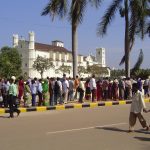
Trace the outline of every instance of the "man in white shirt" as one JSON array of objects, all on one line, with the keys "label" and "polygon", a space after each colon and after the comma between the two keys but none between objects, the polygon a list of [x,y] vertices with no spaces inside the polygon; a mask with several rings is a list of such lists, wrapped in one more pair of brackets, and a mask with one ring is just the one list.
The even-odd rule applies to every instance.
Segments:
[{"label": "man in white shirt", "polygon": [[63,103],[62,98],[62,84],[59,77],[58,76],[56,82],[55,80],[54,89],[54,104],[57,105],[58,101],[60,105],[61,104]]},{"label": "man in white shirt", "polygon": [[96,86],[95,75],[92,75],[92,78],[91,78],[89,83],[92,94],[92,101],[93,103],[96,99]]},{"label": "man in white shirt", "polygon": [[142,96],[142,92],[138,90],[138,85],[137,83],[133,83],[132,87],[133,89],[133,93],[134,93],[132,98],[132,102],[130,111],[129,122],[129,132],[133,132],[134,131],[134,127],[136,123],[136,119],[138,118],[143,128],[144,128],[148,131],[150,129],[149,125],[144,118],[142,114],[144,112],[142,111],[147,112],[148,112],[146,108],[146,106],[144,100]]},{"label": "man in white shirt", "polygon": [[64,103],[66,104],[68,99],[69,85],[69,83],[67,79],[66,80],[66,76],[63,76],[64,79],[62,85],[63,89],[62,87],[63,91]]},{"label": "man in white shirt", "polygon": [[73,92],[74,88],[74,83],[72,78],[70,76],[69,78],[69,82],[68,80],[69,84],[69,89],[68,100],[71,101],[73,100],[73,94],[74,90]]}]

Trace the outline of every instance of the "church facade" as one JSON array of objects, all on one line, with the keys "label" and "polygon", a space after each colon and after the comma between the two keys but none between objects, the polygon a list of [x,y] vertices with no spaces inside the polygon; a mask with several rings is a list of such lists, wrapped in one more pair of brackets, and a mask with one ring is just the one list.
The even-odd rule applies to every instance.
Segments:
[{"label": "church facade", "polygon": [[[70,73],[67,73],[68,78],[70,75],[72,78],[72,53],[64,47],[64,43],[61,41],[52,41],[52,43],[51,45],[40,43],[35,42],[35,36],[34,32],[29,32],[29,36],[28,40],[26,40],[23,38],[19,38],[19,36],[17,34],[13,35],[13,47],[17,48],[18,51],[22,59],[22,69],[23,73],[26,73],[29,77],[33,78],[36,77],[40,78],[41,77],[39,73],[35,70],[32,68],[34,62],[38,56],[42,56],[43,57],[48,58],[53,62],[54,68],[50,68],[49,70],[45,71],[43,77],[48,77],[46,76],[53,77],[62,77],[63,72],[56,73],[56,69],[63,65],[68,66],[70,66]],[[89,55],[89,56],[78,55],[78,66],[83,66],[83,67],[87,68],[88,65],[98,65],[101,67],[106,67],[105,53],[105,49],[103,48],[99,48],[97,49],[96,50],[96,56]],[[106,76],[110,76],[110,70],[108,67],[108,74],[104,75]],[[83,74],[83,77],[87,77],[91,75],[89,74]]]}]

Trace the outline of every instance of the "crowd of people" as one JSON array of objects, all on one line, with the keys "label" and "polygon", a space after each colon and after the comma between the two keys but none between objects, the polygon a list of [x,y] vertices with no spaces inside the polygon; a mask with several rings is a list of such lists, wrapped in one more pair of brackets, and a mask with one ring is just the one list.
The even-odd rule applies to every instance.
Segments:
[{"label": "crowd of people", "polygon": [[143,116],[142,112],[150,112],[146,107],[143,96],[150,97],[150,79],[148,78],[144,80],[139,79],[135,80],[129,78],[125,78],[121,77],[117,79],[112,80],[107,78],[101,79],[96,79],[94,74],[89,78],[85,80],[83,78],[79,78],[77,75],[75,79],[69,77],[68,79],[64,73],[62,78],[56,77],[58,78],[51,78],[47,77],[46,79],[36,79],[38,78],[24,80],[21,76],[18,80],[14,75],[9,79],[0,79],[0,107],[5,107],[5,108],[9,107],[10,118],[14,118],[14,112],[16,112],[18,117],[21,111],[17,108],[20,106],[27,107],[34,106],[32,107],[39,106],[50,106],[66,104],[71,101],[76,101],[82,104],[85,100],[89,100],[92,102],[100,101],[115,100],[115,101],[120,100],[125,100],[132,99],[132,101],[129,118],[129,132],[134,132],[134,127],[136,123],[136,119],[138,118],[143,128],[145,128],[147,131],[150,130],[150,126],[149,125]]},{"label": "crowd of people", "polygon": [[68,79],[65,74],[64,74],[62,78],[56,77],[58,78],[51,78],[47,77],[46,79],[39,79],[35,78],[33,79],[29,78],[25,80],[21,77],[17,79],[13,76],[12,76],[10,80],[6,79],[0,79],[0,107],[6,107],[4,108],[10,107],[10,101],[12,95],[13,95],[15,100],[14,100],[17,106],[25,107],[36,106],[53,106],[58,104],[62,105],[67,103],[71,101],[76,101],[80,103],[82,103],[86,100],[88,100],[92,102],[100,101],[115,100],[115,101],[120,100],[126,100],[131,99],[133,91],[132,90],[132,84],[136,82],[138,85],[138,89],[143,92],[144,96],[149,96],[150,92],[150,79],[148,78],[144,80],[144,81],[139,78],[138,80],[134,80],[129,78],[123,78],[121,77],[117,79],[112,80],[107,78],[101,79],[97,79],[94,74],[89,78],[85,80],[86,79],[80,78],[77,75],[75,79],[74,79],[70,77]]}]

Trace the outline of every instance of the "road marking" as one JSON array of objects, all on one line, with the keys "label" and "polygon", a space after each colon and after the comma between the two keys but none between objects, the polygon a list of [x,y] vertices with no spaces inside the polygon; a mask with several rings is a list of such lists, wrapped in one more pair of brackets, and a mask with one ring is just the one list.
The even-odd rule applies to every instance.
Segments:
[{"label": "road marking", "polygon": [[82,128],[72,129],[66,130],[54,131],[45,133],[48,135],[51,134],[55,134],[69,132],[78,131],[92,129],[97,128],[110,127],[115,126],[128,124],[126,123],[114,123],[116,124],[111,124],[99,126],[97,126]]}]

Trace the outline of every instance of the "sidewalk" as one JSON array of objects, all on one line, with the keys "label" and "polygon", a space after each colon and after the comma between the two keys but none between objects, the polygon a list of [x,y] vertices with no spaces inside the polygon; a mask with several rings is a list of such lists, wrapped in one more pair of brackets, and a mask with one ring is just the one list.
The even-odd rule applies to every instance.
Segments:
[{"label": "sidewalk", "polygon": [[[62,110],[76,108],[85,108],[89,107],[92,108],[101,106],[105,106],[120,105],[130,104],[133,102],[130,100],[121,100],[119,101],[105,101],[95,102],[87,101],[83,103],[77,103],[79,102],[73,103],[73,102],[66,104],[62,105],[50,106],[45,106],[37,107],[39,106],[35,107],[23,108],[21,107],[19,108],[21,112],[29,112],[36,111],[40,112],[50,110]],[[9,109],[0,108],[0,114],[9,113]],[[150,101],[149,97],[148,99],[145,99],[146,104],[147,103],[150,102]]]}]

